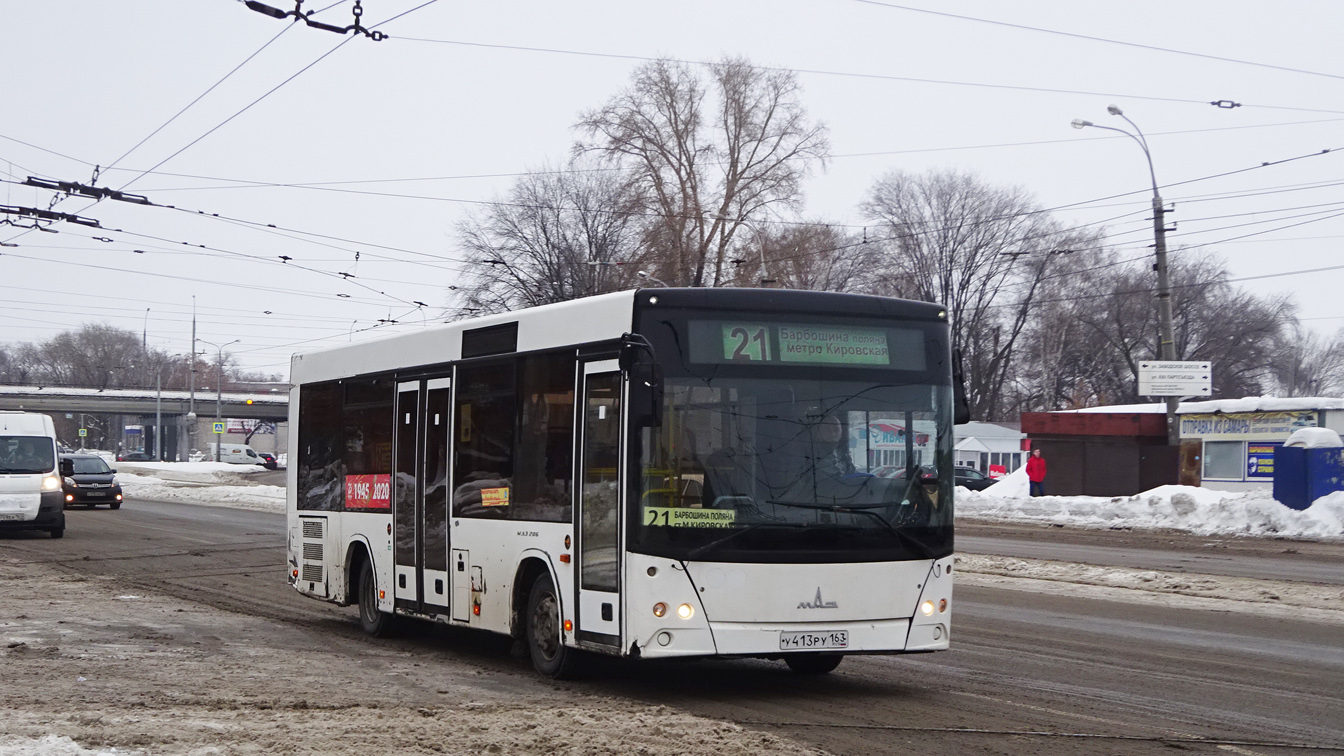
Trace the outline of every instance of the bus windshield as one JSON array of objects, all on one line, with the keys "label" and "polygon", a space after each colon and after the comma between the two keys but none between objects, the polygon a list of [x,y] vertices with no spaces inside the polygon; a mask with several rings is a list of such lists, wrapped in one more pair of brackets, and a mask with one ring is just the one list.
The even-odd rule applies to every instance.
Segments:
[{"label": "bus windshield", "polygon": [[[699,561],[804,562],[877,561],[936,558],[952,553],[951,387],[930,365],[853,365],[771,366],[712,358],[696,364],[695,327],[692,320],[687,361],[675,360],[677,345],[658,338],[674,352],[667,364],[662,418],[659,426],[639,429],[630,548],[643,553]],[[769,329],[761,354],[780,347],[776,329]]]}]

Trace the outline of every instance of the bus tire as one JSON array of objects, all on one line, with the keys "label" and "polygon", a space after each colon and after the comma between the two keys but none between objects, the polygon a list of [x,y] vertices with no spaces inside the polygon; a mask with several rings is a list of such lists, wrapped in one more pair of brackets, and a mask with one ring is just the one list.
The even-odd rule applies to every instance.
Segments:
[{"label": "bus tire", "polygon": [[826,674],[836,669],[844,658],[843,654],[815,653],[798,653],[785,656],[785,662],[793,672],[798,674],[811,675]]},{"label": "bus tire", "polygon": [[373,637],[388,637],[395,631],[397,623],[395,615],[378,610],[378,595],[376,577],[371,560],[366,559],[362,562],[358,582],[358,600],[360,624],[365,633]]},{"label": "bus tire", "polygon": [[570,679],[577,673],[577,650],[564,646],[561,634],[560,604],[554,584],[548,573],[543,573],[536,578],[529,593],[526,616],[526,638],[531,659],[536,670],[543,675],[556,679]]}]

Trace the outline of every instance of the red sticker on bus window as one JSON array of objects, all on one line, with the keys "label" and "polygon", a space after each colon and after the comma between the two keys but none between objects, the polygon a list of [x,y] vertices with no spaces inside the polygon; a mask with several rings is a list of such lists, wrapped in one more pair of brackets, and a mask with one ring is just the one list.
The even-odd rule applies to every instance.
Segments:
[{"label": "red sticker on bus window", "polygon": [[390,490],[391,476],[386,474],[380,475],[346,475],[345,480],[345,506],[349,509],[390,509]]},{"label": "red sticker on bus window", "polygon": [[510,488],[485,488],[481,490],[482,501],[481,505],[485,507],[506,506],[510,504]]}]

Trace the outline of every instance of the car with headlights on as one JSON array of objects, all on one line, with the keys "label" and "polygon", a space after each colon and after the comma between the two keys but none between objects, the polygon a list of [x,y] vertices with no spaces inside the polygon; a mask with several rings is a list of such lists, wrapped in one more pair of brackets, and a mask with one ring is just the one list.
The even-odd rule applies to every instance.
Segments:
[{"label": "car with headlights on", "polygon": [[105,503],[112,509],[119,509],[123,499],[123,492],[115,477],[116,470],[109,467],[102,457],[91,454],[70,454],[60,456],[60,469],[62,477],[65,506],[86,505],[92,507]]}]

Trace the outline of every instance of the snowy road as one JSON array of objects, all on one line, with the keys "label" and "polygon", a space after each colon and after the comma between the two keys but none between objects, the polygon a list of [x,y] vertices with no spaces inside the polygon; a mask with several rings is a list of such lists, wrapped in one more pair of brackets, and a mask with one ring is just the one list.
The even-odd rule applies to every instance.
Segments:
[{"label": "snowy road", "polygon": [[[923,656],[852,658],[824,680],[797,678],[778,663],[750,660],[660,664],[605,663],[593,679],[558,686],[540,679],[493,636],[424,628],[391,642],[366,639],[358,631],[353,612],[300,597],[283,583],[283,516],[273,512],[130,500],[122,510],[72,510],[65,540],[15,536],[0,543],[11,567],[27,563],[123,594],[162,601],[164,614],[110,616],[136,607],[128,601],[102,603],[96,617],[82,619],[75,604],[45,625],[32,618],[0,624],[8,637],[20,632],[31,650],[22,666],[14,651],[3,657],[18,683],[0,698],[32,738],[45,707],[77,712],[91,690],[69,681],[101,675],[99,727],[74,723],[72,732],[98,731],[107,745],[135,744],[115,737],[162,717],[162,737],[191,743],[180,723],[183,705],[204,731],[227,724],[243,729],[268,726],[272,745],[317,737],[330,748],[334,729],[302,726],[314,699],[354,721],[378,720],[389,726],[359,730],[365,751],[431,752],[396,736],[433,725],[431,736],[467,743],[462,712],[520,710],[497,726],[529,732],[522,713],[564,705],[583,712],[546,742],[518,753],[600,753],[591,743],[626,743],[652,717],[677,747],[647,753],[786,753],[777,736],[799,748],[840,754],[939,753],[1160,754],[1175,747],[1200,753],[1292,753],[1304,746],[1344,751],[1344,624],[1303,615],[1266,597],[1259,613],[1232,610],[1239,601],[1080,585],[1081,595],[1041,589],[1046,561],[1028,564],[1027,579],[967,574],[957,589],[953,652]],[[1212,551],[1226,571],[1273,563],[1276,552],[1299,574],[1339,564],[1341,544],[1265,539],[1223,539],[1177,534],[967,524],[959,539],[981,539],[987,550],[1032,549],[1031,557],[1115,563],[1113,573],[1154,556],[1180,565]],[[145,658],[145,680],[106,681],[126,659]],[[294,713],[293,728],[273,731],[278,709]],[[1154,601],[1113,600],[1121,594],[1159,597]],[[1274,590],[1292,593],[1295,584],[1276,579]],[[180,629],[180,616],[210,615]],[[41,651],[44,636],[63,651]],[[81,646],[81,627],[97,641]],[[203,651],[195,666],[172,672]],[[216,703],[198,703],[204,689]],[[267,674],[247,674],[260,663]]]},{"label": "snowy road", "polygon": [[1069,562],[1092,565],[1338,585],[1344,585],[1344,544],[1238,537],[1214,537],[1168,536],[1152,533],[1131,534],[1124,531],[1065,529],[1036,526],[1017,526],[968,521],[960,521],[956,538],[957,551],[962,553]]}]

